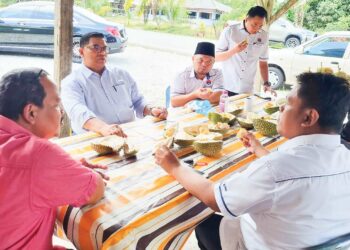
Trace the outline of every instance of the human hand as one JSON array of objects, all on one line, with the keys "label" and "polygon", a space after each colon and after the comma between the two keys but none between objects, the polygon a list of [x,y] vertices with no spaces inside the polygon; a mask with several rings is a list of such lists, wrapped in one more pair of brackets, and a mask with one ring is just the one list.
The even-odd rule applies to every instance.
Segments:
[{"label": "human hand", "polygon": [[244,40],[236,45],[236,47],[235,45],[232,49],[235,53],[239,53],[246,49],[248,46],[248,42],[246,38],[245,40]]},{"label": "human hand", "polygon": [[163,120],[167,118],[168,113],[166,108],[162,107],[154,107],[150,109],[150,114],[155,117],[160,119],[164,119]]},{"label": "human hand", "polygon": [[277,92],[274,90],[273,90],[271,86],[264,85],[263,88],[264,92],[271,92],[271,95],[277,97]]},{"label": "human hand", "polygon": [[212,93],[212,89],[210,88],[199,88],[197,91],[196,89],[197,93],[197,98],[204,100],[208,100],[210,97]]},{"label": "human hand", "polygon": [[167,173],[171,174],[174,169],[180,167],[180,163],[178,159],[174,153],[167,147],[166,146],[162,146],[158,148],[155,153],[155,157],[156,163],[162,167]]},{"label": "human hand", "polygon": [[248,132],[247,132],[240,138],[244,146],[247,147],[248,151],[251,151],[249,152],[254,153],[259,149],[263,147],[260,142],[252,133]]},{"label": "human hand", "polygon": [[[103,169],[104,170],[108,169],[108,167],[104,165],[99,164],[95,164],[88,162],[85,158],[81,158],[79,161],[83,164],[82,165],[93,170],[99,169]],[[108,176],[101,172],[97,171],[96,171],[104,180],[108,181],[110,179],[109,176]]]},{"label": "human hand", "polygon": [[123,137],[127,137],[127,135],[125,134],[120,126],[116,124],[108,124],[104,126],[103,126],[99,132],[104,136],[113,135],[115,135]]},{"label": "human hand", "polygon": [[270,153],[267,149],[264,148],[260,142],[253,134],[249,132],[242,136],[241,141],[242,141],[244,146],[247,147],[248,151],[249,151],[254,154],[258,157],[261,157]]}]

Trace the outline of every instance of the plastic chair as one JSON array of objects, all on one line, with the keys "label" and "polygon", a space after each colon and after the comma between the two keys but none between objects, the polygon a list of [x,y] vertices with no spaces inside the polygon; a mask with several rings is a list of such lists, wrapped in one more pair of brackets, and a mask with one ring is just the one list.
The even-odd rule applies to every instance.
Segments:
[{"label": "plastic chair", "polygon": [[350,249],[350,233],[347,234],[343,235],[342,235],[321,244],[314,246],[306,248],[306,250],[345,250]]},{"label": "plastic chair", "polygon": [[167,86],[166,90],[165,91],[165,107],[168,108],[169,108],[170,102],[170,86]]}]

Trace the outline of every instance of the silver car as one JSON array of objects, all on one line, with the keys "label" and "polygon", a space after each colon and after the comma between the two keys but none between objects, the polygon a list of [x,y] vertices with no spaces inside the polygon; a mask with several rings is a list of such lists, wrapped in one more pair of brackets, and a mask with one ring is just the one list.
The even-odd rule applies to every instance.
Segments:
[{"label": "silver car", "polygon": [[281,18],[272,23],[269,29],[269,40],[271,41],[280,42],[284,43],[285,47],[289,48],[294,47],[296,47],[305,42],[312,39],[318,35],[315,32],[302,28],[297,27],[291,22],[285,19]]}]

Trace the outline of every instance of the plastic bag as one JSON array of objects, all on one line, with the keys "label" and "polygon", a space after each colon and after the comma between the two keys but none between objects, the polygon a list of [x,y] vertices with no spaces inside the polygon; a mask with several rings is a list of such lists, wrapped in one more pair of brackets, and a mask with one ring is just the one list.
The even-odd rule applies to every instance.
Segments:
[{"label": "plastic bag", "polygon": [[187,107],[192,109],[193,110],[197,113],[202,114],[207,116],[212,107],[209,101],[207,100],[195,100],[188,103]]}]

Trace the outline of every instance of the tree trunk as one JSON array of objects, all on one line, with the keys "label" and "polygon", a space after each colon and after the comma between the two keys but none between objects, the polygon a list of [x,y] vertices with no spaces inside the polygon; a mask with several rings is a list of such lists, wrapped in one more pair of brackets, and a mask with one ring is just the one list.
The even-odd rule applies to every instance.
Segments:
[{"label": "tree trunk", "polygon": [[273,23],[276,20],[286,13],[286,12],[298,2],[298,0],[289,0],[283,4],[280,8],[280,9],[275,12],[271,17],[269,21],[269,24]]},{"label": "tree trunk", "polygon": [[[54,80],[58,87],[59,91],[61,90],[61,80],[71,72],[72,64],[72,45],[73,41],[72,36],[73,4],[73,0],[55,0],[55,18],[54,41]],[[61,128],[60,136],[63,137],[69,136],[71,134],[70,123],[66,113],[64,117],[64,122]]]}]

